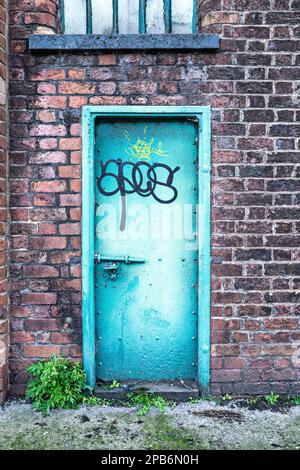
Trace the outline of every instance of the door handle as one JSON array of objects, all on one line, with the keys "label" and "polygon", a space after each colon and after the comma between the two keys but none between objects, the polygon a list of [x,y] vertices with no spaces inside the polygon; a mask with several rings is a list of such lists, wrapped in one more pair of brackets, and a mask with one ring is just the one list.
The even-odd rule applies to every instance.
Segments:
[{"label": "door handle", "polygon": [[138,258],[127,256],[118,256],[106,255],[102,255],[99,253],[95,253],[95,257],[94,258],[96,263],[98,264],[102,262],[117,262],[115,263],[123,262],[126,264],[130,264],[137,263],[142,264],[140,263],[145,263],[145,259],[143,258]]}]

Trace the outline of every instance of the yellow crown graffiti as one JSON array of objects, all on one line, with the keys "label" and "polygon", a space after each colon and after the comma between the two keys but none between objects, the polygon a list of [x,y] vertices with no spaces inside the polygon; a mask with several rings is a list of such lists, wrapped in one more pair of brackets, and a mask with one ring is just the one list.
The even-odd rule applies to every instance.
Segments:
[{"label": "yellow crown graffiti", "polygon": [[139,161],[144,160],[150,161],[153,154],[160,157],[166,157],[170,156],[163,150],[163,145],[161,141],[155,147],[154,137],[149,141],[146,140],[147,128],[144,128],[144,138],[140,138],[134,143],[132,143],[129,133],[125,130],[125,136],[131,145],[125,150],[127,154],[131,156],[130,160],[138,159]]}]

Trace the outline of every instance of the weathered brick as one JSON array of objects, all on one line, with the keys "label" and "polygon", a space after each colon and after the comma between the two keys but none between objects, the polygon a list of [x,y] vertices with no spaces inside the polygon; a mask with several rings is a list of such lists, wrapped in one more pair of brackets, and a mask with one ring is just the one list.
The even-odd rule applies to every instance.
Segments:
[{"label": "weathered brick", "polygon": [[35,153],[31,155],[30,160],[31,163],[42,164],[48,164],[65,163],[66,159],[66,156],[64,152],[56,151],[54,152],[41,152]]},{"label": "weathered brick", "polygon": [[145,82],[140,82],[136,84],[131,82],[128,82],[120,83],[119,88],[120,86],[120,91],[122,95],[129,95],[134,94],[132,95],[141,94],[145,94],[149,95],[154,94],[157,88],[157,84],[155,82],[149,81],[143,81]]},{"label": "weathered brick", "polygon": [[45,124],[41,124],[31,128],[30,133],[31,136],[45,136],[49,137],[56,136],[65,136],[66,134],[66,127],[62,125],[58,125],[58,126],[52,124],[50,125]]},{"label": "weathered brick", "polygon": [[66,239],[63,237],[49,237],[43,236],[45,237],[32,237],[31,240],[31,245],[33,249],[40,249],[49,250],[58,249],[62,249],[66,248]]},{"label": "weathered brick", "polygon": [[60,329],[61,327],[59,320],[55,319],[44,318],[42,319],[26,319],[24,322],[24,326],[26,330],[31,332],[40,331],[55,331]]},{"label": "weathered brick", "polygon": [[115,52],[101,52],[99,55],[99,65],[116,65],[117,61],[116,54]]},{"label": "weathered brick", "polygon": [[36,115],[37,120],[39,120],[47,123],[48,122],[55,122],[56,120],[56,116],[54,111],[43,110],[37,112]]},{"label": "weathered brick", "polygon": [[78,68],[68,69],[68,78],[75,80],[83,80],[85,77],[85,70],[83,69]]},{"label": "weathered brick", "polygon": [[76,167],[75,165],[71,165],[69,166],[63,166],[59,167],[59,176],[62,178],[80,178],[81,174],[81,170],[80,167]]},{"label": "weathered brick", "polygon": [[82,139],[73,137],[74,138],[64,138],[60,139],[59,146],[60,149],[63,150],[72,150],[72,151],[81,149],[81,140]]},{"label": "weathered brick", "polygon": [[54,304],[55,305],[57,301],[57,294],[53,293],[23,293],[22,296],[22,301],[24,304],[31,305],[50,305]]},{"label": "weathered brick", "polygon": [[251,260],[260,260],[267,261],[271,260],[271,250],[263,249],[242,249],[238,248],[236,251],[236,259],[240,261]]},{"label": "weathered brick", "polygon": [[241,372],[238,370],[230,369],[232,370],[214,370],[212,377],[212,382],[235,382],[240,380],[241,376]]},{"label": "weathered brick", "polygon": [[80,108],[88,103],[87,97],[83,96],[70,96],[69,101],[69,106],[72,108]]},{"label": "weathered brick", "polygon": [[32,108],[43,109],[65,109],[66,107],[67,101],[66,97],[62,96],[53,96],[49,95],[51,96],[39,96],[32,100]]},{"label": "weathered brick", "polygon": [[44,68],[42,69],[34,72],[30,74],[30,80],[36,81],[59,80],[64,80],[65,76],[65,70],[64,68],[56,69],[48,68]]},{"label": "weathered brick", "polygon": [[60,198],[60,205],[63,206],[80,206],[81,202],[81,195],[73,194],[67,194],[65,195],[61,195]]},{"label": "weathered brick", "polygon": [[26,345],[28,344],[24,345],[24,355],[25,357],[38,358],[49,358],[54,355],[59,355],[60,353],[60,347],[56,345]]},{"label": "weathered brick", "polygon": [[59,276],[59,272],[55,267],[51,266],[46,266],[42,265],[36,266],[31,265],[29,266],[24,266],[23,271],[23,273],[26,277],[31,278],[40,278],[57,277]]},{"label": "weathered brick", "polygon": [[11,332],[11,337],[10,335],[11,342],[12,344],[16,344],[33,343],[35,339],[33,334],[29,332],[15,331],[16,332]]},{"label": "weathered brick", "polygon": [[43,181],[33,182],[31,183],[31,187],[32,191],[39,192],[51,193],[56,192],[64,192],[66,189],[66,184],[64,181],[60,180],[53,180],[49,181]]},{"label": "weathered brick", "polygon": [[64,94],[78,95],[95,94],[96,90],[96,86],[90,83],[64,82],[60,82],[59,85],[59,93]]},{"label": "weathered brick", "polygon": [[25,15],[24,22],[28,25],[33,24],[37,25],[36,24],[44,26],[46,25],[51,27],[54,28],[56,27],[56,20],[55,16],[47,13],[26,13]]},{"label": "weathered brick", "polygon": [[59,227],[59,233],[63,235],[77,235],[81,233],[81,225],[78,223],[68,223],[66,224],[61,224]]},{"label": "weathered brick", "polygon": [[51,83],[39,83],[37,87],[37,94],[44,95],[49,95],[53,94],[53,96],[56,92],[56,85]]}]

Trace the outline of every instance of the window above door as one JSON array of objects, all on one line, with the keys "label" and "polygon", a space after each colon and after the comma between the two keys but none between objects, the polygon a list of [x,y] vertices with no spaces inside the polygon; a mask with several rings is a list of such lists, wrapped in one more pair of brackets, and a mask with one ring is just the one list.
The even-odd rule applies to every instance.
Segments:
[{"label": "window above door", "polygon": [[34,51],[82,50],[86,51],[93,50],[205,50],[215,51],[219,49],[220,40],[218,34],[202,34],[197,32],[197,11],[199,7],[199,0],[59,0],[60,6],[60,34],[35,34],[29,37],[29,50]]},{"label": "window above door", "polygon": [[196,10],[197,0],[60,0],[60,11],[62,28],[62,32],[66,34],[103,34],[107,35],[114,34],[187,34],[196,33],[197,15]]}]

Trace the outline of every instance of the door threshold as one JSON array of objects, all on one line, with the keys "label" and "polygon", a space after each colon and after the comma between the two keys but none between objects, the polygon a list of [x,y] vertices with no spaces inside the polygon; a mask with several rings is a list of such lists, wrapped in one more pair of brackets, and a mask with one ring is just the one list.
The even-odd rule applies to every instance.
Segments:
[{"label": "door threshold", "polygon": [[119,387],[110,389],[109,385],[104,382],[100,385],[95,386],[94,395],[100,398],[113,400],[122,401],[127,399],[128,394],[133,393],[153,393],[169,400],[180,402],[188,401],[190,398],[195,399],[199,398],[199,390],[195,382],[187,381],[154,382],[136,381],[128,381],[126,382],[122,382]]}]

